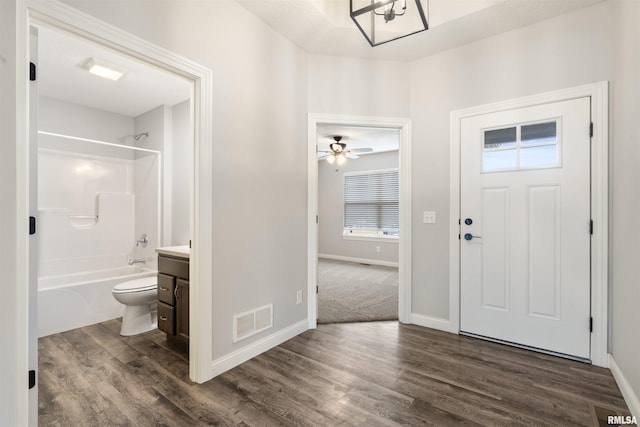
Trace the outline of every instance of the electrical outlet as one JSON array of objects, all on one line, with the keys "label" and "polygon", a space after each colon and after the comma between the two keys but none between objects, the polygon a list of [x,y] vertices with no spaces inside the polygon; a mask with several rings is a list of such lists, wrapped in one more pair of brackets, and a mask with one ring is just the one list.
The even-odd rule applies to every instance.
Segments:
[{"label": "electrical outlet", "polygon": [[424,211],[423,214],[423,223],[436,223],[436,212],[434,211]]},{"label": "electrical outlet", "polygon": [[302,302],[302,290],[298,290],[296,294],[296,304],[301,304]]}]

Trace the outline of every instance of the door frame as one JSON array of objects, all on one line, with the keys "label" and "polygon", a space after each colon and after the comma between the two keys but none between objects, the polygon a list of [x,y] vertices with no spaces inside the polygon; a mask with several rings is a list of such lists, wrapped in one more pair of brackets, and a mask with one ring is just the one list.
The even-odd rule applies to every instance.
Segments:
[{"label": "door frame", "polygon": [[[213,289],[213,274],[211,262],[213,250],[211,221],[213,202],[211,189],[213,173],[212,126],[213,105],[212,90],[212,71],[207,68],[85,13],[63,3],[44,0],[22,1],[18,1],[17,37],[18,58],[22,60],[26,71],[29,60],[29,32],[32,25],[43,25],[59,31],[64,31],[114,50],[122,54],[183,77],[192,82],[191,107],[191,138],[192,149],[190,187],[190,235],[192,239],[190,274],[193,283],[197,283],[190,295],[190,323],[193,335],[190,341],[190,353],[189,373],[191,380],[200,383],[212,378],[212,320],[211,305]],[[28,152],[34,141],[29,140],[28,100],[26,96],[17,98],[17,111],[23,111],[26,117],[18,123],[23,127],[17,142],[19,151],[17,184],[18,188],[28,189],[29,175]],[[27,218],[28,191],[18,191],[17,216]],[[27,277],[29,266],[28,257],[19,257],[17,269],[21,277]],[[28,73],[18,77],[18,92],[26,94],[28,89]],[[29,304],[18,307],[20,319],[29,319]],[[28,359],[28,348],[21,348],[18,357]],[[29,298],[24,293],[21,279],[17,286],[22,298]],[[205,236],[202,240],[193,236]]]},{"label": "door frame", "polygon": [[461,143],[461,120],[473,116],[591,96],[591,118],[593,125],[593,135],[591,139],[591,212],[593,223],[593,233],[591,239],[591,315],[593,319],[593,328],[590,347],[592,364],[608,368],[608,231],[609,204],[608,199],[608,150],[609,142],[608,119],[609,110],[608,95],[608,82],[604,81],[485,105],[453,111],[450,115],[450,277],[449,312],[452,330],[460,332],[460,228],[459,221],[461,217],[460,206],[461,181],[460,177]]},{"label": "door frame", "polygon": [[315,329],[317,325],[317,297],[318,231],[317,219],[318,211],[318,169],[317,146],[317,125],[340,125],[358,127],[372,127],[396,129],[399,131],[399,178],[400,182],[399,225],[400,225],[398,262],[399,266],[399,300],[398,313],[399,321],[403,323],[411,323],[411,120],[407,118],[399,118],[364,116],[353,116],[311,113],[308,117],[308,220],[308,259],[307,264],[308,272],[307,301],[308,329]]}]

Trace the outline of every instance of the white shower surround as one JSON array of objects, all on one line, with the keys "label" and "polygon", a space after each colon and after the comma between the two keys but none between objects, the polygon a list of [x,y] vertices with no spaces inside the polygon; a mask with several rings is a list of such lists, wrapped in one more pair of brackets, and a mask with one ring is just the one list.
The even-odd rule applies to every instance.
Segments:
[{"label": "white shower surround", "polygon": [[[161,156],[159,152],[146,150],[138,155],[131,149],[100,144],[95,134],[83,141],[84,134],[53,135],[39,134],[39,189],[38,230],[39,252],[38,304],[38,336],[44,336],[123,316],[124,306],[113,298],[111,291],[116,284],[133,279],[155,275],[156,261],[153,251],[160,237],[159,222],[161,179]],[[149,244],[146,249],[135,245],[140,230],[136,230],[136,213],[154,214],[158,217],[141,221],[153,229],[143,231],[149,235]],[[106,112],[95,112],[85,107],[62,105],[67,103],[56,101],[56,108],[83,109],[87,116],[94,118],[98,129]],[[145,258],[144,271],[139,265],[126,266],[129,258]],[[124,135],[131,134],[131,128],[123,126],[111,131]],[[149,209],[139,212],[139,202],[152,204]],[[121,141],[109,136],[107,142],[118,145]],[[49,100],[44,109],[53,101]]]}]

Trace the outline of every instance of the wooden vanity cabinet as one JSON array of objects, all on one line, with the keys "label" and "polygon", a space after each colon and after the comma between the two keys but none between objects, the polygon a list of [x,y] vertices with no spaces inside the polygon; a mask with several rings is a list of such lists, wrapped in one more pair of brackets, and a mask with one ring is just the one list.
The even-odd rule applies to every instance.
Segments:
[{"label": "wooden vanity cabinet", "polygon": [[162,254],[158,254],[158,283],[157,287],[158,297],[158,328],[166,333],[169,339],[177,339],[184,342],[188,342],[189,336],[189,260],[185,258],[181,258]]}]

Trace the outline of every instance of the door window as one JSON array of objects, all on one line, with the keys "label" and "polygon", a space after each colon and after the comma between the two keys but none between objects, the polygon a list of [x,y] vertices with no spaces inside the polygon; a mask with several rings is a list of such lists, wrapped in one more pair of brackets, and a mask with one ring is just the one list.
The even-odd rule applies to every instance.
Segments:
[{"label": "door window", "polygon": [[536,123],[521,124],[495,129],[488,129],[483,131],[482,173],[490,172],[524,170],[556,167],[560,167],[560,142],[558,136],[559,119]]}]

